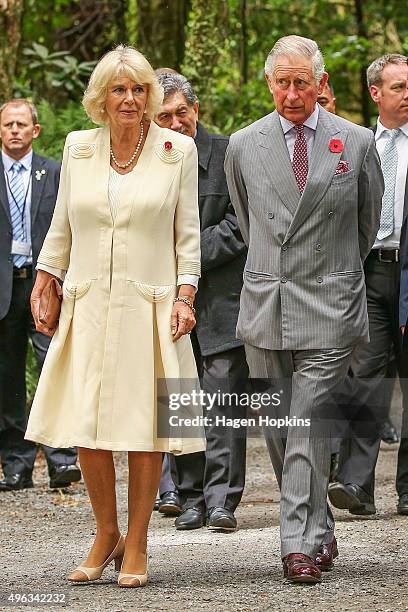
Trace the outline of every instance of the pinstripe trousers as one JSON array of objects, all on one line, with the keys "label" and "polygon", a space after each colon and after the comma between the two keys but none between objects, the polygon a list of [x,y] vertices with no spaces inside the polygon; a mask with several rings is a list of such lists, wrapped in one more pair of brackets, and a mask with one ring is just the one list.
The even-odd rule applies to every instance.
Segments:
[{"label": "pinstripe trousers", "polygon": [[291,553],[303,553],[314,559],[320,546],[331,541],[334,533],[334,520],[326,500],[330,466],[331,440],[331,424],[329,420],[335,403],[333,395],[346,376],[354,348],[303,350],[271,350],[245,345],[248,365],[252,379],[270,380],[273,387],[282,391],[282,400],[278,410],[279,417],[287,416],[291,419],[310,419],[310,427],[296,427],[290,423],[286,430],[264,427],[264,434],[271,459],[281,491],[280,520],[282,558]]}]

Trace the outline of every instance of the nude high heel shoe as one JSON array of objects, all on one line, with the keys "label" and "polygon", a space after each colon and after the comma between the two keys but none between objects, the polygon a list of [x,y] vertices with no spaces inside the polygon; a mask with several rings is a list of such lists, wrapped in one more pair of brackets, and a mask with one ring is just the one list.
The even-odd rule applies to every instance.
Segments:
[{"label": "nude high heel shoe", "polygon": [[118,579],[118,586],[122,588],[135,588],[142,587],[146,585],[148,581],[148,560],[146,554],[146,570],[145,574],[132,574],[124,573],[120,572]]},{"label": "nude high heel shoe", "polygon": [[[100,578],[104,569],[108,566],[110,562],[114,561],[116,571],[120,570],[123,558],[125,547],[125,542],[123,536],[121,535],[115,547],[112,552],[107,558],[101,566],[95,568],[80,566],[75,569],[67,578],[69,581],[77,583],[82,582],[87,582],[96,580]],[[75,576],[76,572],[80,572],[84,575],[80,577]]]}]

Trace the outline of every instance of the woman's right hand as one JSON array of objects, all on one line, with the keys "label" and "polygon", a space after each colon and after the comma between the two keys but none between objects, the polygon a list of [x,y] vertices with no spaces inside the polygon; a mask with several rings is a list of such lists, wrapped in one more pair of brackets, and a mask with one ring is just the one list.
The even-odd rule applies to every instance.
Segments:
[{"label": "woman's right hand", "polygon": [[40,300],[43,290],[50,278],[59,278],[43,270],[38,270],[36,274],[36,278],[34,286],[32,290],[30,301],[31,306],[31,310],[35,325],[37,331],[42,333],[48,336],[53,336],[57,328],[51,329],[47,327],[47,326],[40,322],[39,317],[39,312]]}]

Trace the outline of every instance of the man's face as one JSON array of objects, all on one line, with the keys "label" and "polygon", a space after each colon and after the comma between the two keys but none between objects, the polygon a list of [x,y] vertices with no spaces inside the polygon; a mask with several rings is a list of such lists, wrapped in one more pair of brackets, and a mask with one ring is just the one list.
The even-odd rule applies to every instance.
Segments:
[{"label": "man's face", "polygon": [[404,64],[387,64],[384,68],[382,74],[382,86],[371,85],[370,90],[371,96],[378,106],[380,119],[381,123],[387,128],[391,129],[399,127],[405,124],[408,120],[408,65]]},{"label": "man's face", "polygon": [[5,153],[15,159],[20,159],[26,155],[31,149],[33,139],[37,138],[40,132],[40,124],[33,124],[30,108],[26,104],[18,106],[8,105],[3,109],[0,119],[0,135],[2,143],[2,148]]},{"label": "man's face", "polygon": [[336,99],[327,84],[326,84],[323,90],[321,95],[318,96],[317,102],[328,111],[336,115]]},{"label": "man's face", "polygon": [[194,138],[196,134],[199,106],[197,102],[192,105],[189,105],[184,95],[180,92],[176,92],[166,98],[160,108],[155,120],[160,127],[167,128],[172,130]]},{"label": "man's face", "polygon": [[295,124],[302,124],[311,115],[314,110],[318,97],[322,92],[328,77],[327,73],[324,74],[319,84],[317,84],[313,76],[312,65],[311,60],[298,56],[293,55],[289,56],[282,55],[277,57],[275,65],[271,76],[265,75],[270,90],[273,96],[278,113]]}]

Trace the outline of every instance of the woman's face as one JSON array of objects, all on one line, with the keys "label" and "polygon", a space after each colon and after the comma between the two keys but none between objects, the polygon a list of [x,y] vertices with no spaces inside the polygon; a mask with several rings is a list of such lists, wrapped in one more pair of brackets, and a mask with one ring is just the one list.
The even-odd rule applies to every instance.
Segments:
[{"label": "woman's face", "polygon": [[106,100],[105,101],[105,109],[108,116],[110,125],[127,128],[131,128],[137,126],[142,120],[148,97],[148,85],[138,83],[125,76],[121,77],[119,76],[113,80],[108,84]]}]

